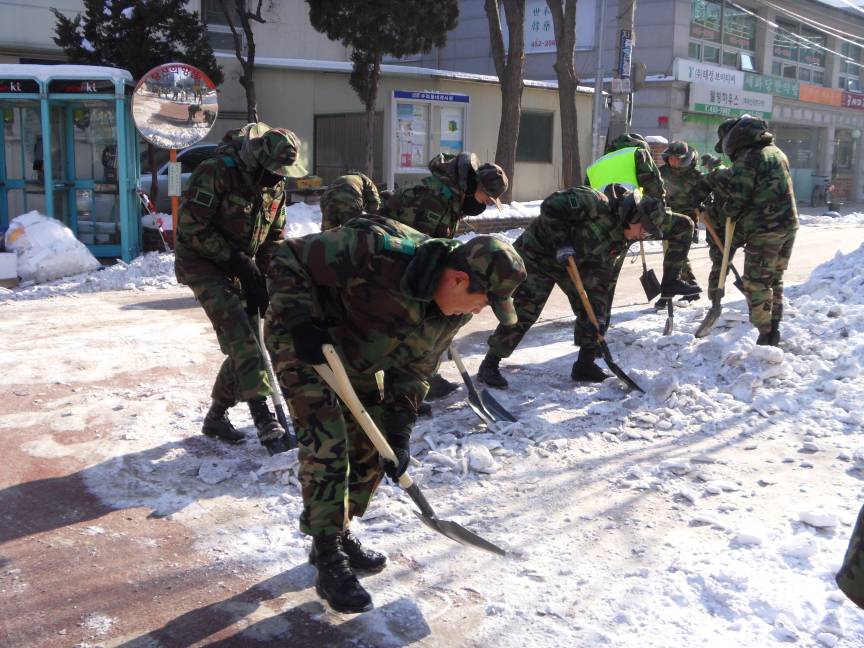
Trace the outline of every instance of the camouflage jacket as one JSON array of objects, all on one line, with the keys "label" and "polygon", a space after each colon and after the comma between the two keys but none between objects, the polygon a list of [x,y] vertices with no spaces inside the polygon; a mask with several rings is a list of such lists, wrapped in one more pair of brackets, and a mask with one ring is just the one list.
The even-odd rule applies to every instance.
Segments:
[{"label": "camouflage jacket", "polygon": [[741,148],[733,154],[733,165],[727,169],[719,169],[705,176],[713,189],[716,214],[722,220],[728,217],[739,222],[750,231],[768,232],[795,229],[798,225],[797,209],[787,157],[778,147],[770,144]]},{"label": "camouflage jacket", "polygon": [[453,156],[441,156],[430,161],[430,169],[434,175],[422,179],[418,184],[396,191],[380,210],[382,215],[407,225],[427,235],[438,238],[451,238],[455,235],[459,222],[464,216],[462,205],[465,194],[459,187],[456,177]]},{"label": "camouflage jacket", "polygon": [[281,240],[285,222],[284,206],[285,202],[284,181],[271,188],[261,188],[237,153],[243,134],[236,134],[233,139],[219,146],[215,156],[202,162],[194,171],[183,194],[179,211],[177,238],[175,253],[175,272],[179,282],[195,281],[195,277],[212,275],[214,265],[226,272],[231,250],[236,249],[254,258],[261,269],[265,271],[277,241]]},{"label": "camouflage jacket", "polygon": [[340,226],[352,218],[356,217],[363,213],[377,213],[380,206],[380,200],[377,188],[372,180],[364,174],[356,172],[338,178],[332,182],[321,197],[322,231]]},{"label": "camouflage jacket", "polygon": [[443,268],[440,256],[459,244],[453,240],[434,239],[392,220],[356,218],[340,228],[284,241],[275,254],[269,270],[270,307],[268,313],[270,332],[269,344],[276,354],[277,368],[296,364],[290,332],[295,325],[311,318],[326,325],[352,380],[359,375],[371,376],[381,369],[385,375],[385,409],[412,426],[418,407],[428,388],[427,378],[434,373],[442,353],[446,350],[459,328],[470,320],[471,315],[445,316],[431,298]]},{"label": "camouflage jacket", "polygon": [[697,207],[708,199],[711,192],[711,187],[702,172],[694,165],[683,168],[674,168],[667,164],[659,168],[665,187],[667,204],[670,209],[681,214],[692,215]]},{"label": "camouflage jacket", "polygon": [[565,246],[572,245],[575,251],[575,257],[581,271],[590,271],[599,278],[601,283],[610,283],[614,278],[612,274],[618,258],[629,249],[630,243],[624,236],[624,228],[618,217],[611,210],[605,195],[587,186],[581,186],[556,192],[542,201],[540,214],[527,228],[521,238],[521,245],[529,252],[554,259],[556,250]]}]

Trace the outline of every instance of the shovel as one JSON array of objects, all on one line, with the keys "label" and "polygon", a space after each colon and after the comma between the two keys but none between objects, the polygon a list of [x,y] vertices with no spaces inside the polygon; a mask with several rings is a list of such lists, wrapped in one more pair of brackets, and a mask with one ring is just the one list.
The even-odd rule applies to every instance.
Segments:
[{"label": "shovel", "polygon": [[[719,238],[710,222],[709,222],[700,209],[698,212],[700,218],[705,225],[707,231],[718,248],[724,248],[724,244]],[[743,281],[739,273],[733,264],[730,261],[729,268],[735,277],[734,286],[746,297]]]},{"label": "shovel", "polygon": [[724,294],[727,269],[732,240],[734,233],[735,225],[730,218],[727,217],[725,227],[725,241],[723,254],[717,288],[712,301],[712,305],[694,334],[698,338],[704,337],[709,332],[716,322],[720,315],[722,310],[721,302]]},{"label": "shovel", "polygon": [[496,421],[517,422],[517,418],[508,411],[484,388],[479,394],[454,344],[449,346],[449,355],[456,365],[465,383],[469,396],[469,404],[473,411],[489,426]]},{"label": "shovel", "polygon": [[600,331],[599,323],[591,306],[577,267],[572,256],[567,258],[567,270],[579,294],[581,301],[590,321],[597,331],[597,338],[604,360],[611,371],[623,382],[630,387],[644,393],[643,389],[618,366],[612,359],[611,352]]},{"label": "shovel", "polygon": [[[328,364],[314,365],[315,369],[322,378],[347,406],[382,457],[393,462],[397,461],[394,452],[358,398],[335,348],[331,345],[323,345],[321,349]],[[414,514],[429,528],[457,542],[503,556],[507,555],[506,551],[452,521],[438,519],[433,509],[406,471],[399,478],[398,482],[401,488],[405,490],[420,510]]]},{"label": "shovel", "polygon": [[264,342],[264,323],[260,315],[257,319],[258,329],[258,344],[273,391],[272,396],[274,407],[278,421],[286,433],[280,440],[283,443],[273,442],[267,448],[271,455],[286,451],[295,448],[297,444],[292,428],[285,414],[286,406],[279,383],[276,378],[269,352]]},{"label": "shovel", "polygon": [[643,241],[639,240],[641,258],[643,267],[643,273],[639,278],[648,301],[651,301],[660,294],[661,290],[660,284],[653,269],[648,270],[645,258],[644,246]]}]

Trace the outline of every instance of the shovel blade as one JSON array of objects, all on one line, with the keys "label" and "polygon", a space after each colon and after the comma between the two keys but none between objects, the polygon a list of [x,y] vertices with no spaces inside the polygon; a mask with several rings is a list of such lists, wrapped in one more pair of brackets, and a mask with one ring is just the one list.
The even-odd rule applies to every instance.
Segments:
[{"label": "shovel blade", "polygon": [[653,269],[645,271],[640,277],[640,280],[647,299],[651,301],[660,294],[661,290],[660,284]]},{"label": "shovel blade", "polygon": [[605,341],[601,341],[601,351],[604,359],[608,367],[618,378],[632,389],[645,393],[643,389],[618,366],[613,360],[608,346]]},{"label": "shovel blade", "polygon": [[497,421],[517,422],[519,420],[499,403],[491,394],[488,390],[484,389],[480,393],[480,400],[485,410]]},{"label": "shovel blade", "polygon": [[720,300],[722,296],[720,297],[715,297],[709,310],[706,314],[694,335],[697,338],[701,338],[707,335],[718,319],[722,311]]},{"label": "shovel blade", "polygon": [[667,302],[667,317],[664,328],[663,333],[664,336],[668,336],[673,332],[674,324],[674,319],[673,300],[669,299]]},{"label": "shovel blade", "polygon": [[417,511],[414,511],[415,515],[429,528],[461,544],[474,547],[480,549],[502,556],[506,556],[507,552],[503,549],[454,522],[435,518],[424,515]]}]

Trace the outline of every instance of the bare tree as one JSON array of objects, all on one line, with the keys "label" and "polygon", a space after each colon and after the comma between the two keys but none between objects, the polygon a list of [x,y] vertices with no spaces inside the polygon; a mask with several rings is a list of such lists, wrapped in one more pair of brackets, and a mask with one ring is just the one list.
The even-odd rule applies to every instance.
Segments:
[{"label": "bare tree", "polygon": [[575,70],[574,56],[576,41],[576,8],[577,0],[545,0],[552,14],[556,43],[556,61],[554,65],[557,75],[561,122],[562,168],[562,181],[564,188],[581,184],[581,166],[579,149],[576,99],[578,80]]},{"label": "bare tree", "polygon": [[[507,192],[501,197],[504,202],[512,201],[512,191],[515,174],[515,162],[521,114],[521,99],[524,87],[523,76],[525,58],[524,45],[524,30],[525,0],[485,0],[485,10],[488,20],[493,59],[501,90],[502,104],[495,158],[495,162],[503,168],[511,180]],[[508,32],[508,46],[505,52],[501,26],[499,5],[503,6]]]},{"label": "bare tree", "polygon": [[[267,23],[261,14],[263,0],[257,0],[255,12],[247,10],[247,0],[219,0],[221,8],[224,14],[233,37],[236,58],[240,63],[242,71],[239,82],[244,88],[246,96],[247,108],[247,122],[258,122],[257,100],[254,77],[254,65],[256,48],[252,26],[252,22]],[[235,18],[239,21],[242,32],[238,30],[234,23]],[[243,53],[243,42],[244,36],[246,41],[246,54]]]}]

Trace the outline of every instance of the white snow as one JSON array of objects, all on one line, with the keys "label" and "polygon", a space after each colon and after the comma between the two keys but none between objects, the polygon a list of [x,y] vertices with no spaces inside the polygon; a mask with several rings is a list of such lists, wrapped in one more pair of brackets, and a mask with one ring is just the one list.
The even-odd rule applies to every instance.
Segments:
[{"label": "white snow", "polygon": [[[572,320],[548,320],[533,328],[512,357],[502,362],[512,388],[491,393],[521,420],[488,431],[468,409],[464,388],[437,405],[434,418],[419,421],[412,439],[412,474],[441,518],[456,521],[512,552],[507,559],[460,547],[419,525],[410,498],[389,483],[383,483],[368,514],[354,526],[367,543],[402,561],[364,581],[379,608],[411,607],[402,628],[373,613],[357,617],[358,628],[381,645],[405,645],[420,625],[465,612],[464,645],[522,648],[526,646],[706,647],[807,645],[864,646],[864,614],[838,594],[834,581],[858,507],[864,467],[864,246],[820,266],[806,283],[787,287],[782,349],[758,347],[741,297],[729,289],[720,321],[709,338],[692,337],[705,308],[677,309],[675,336],[661,336],[665,315],[635,307],[616,309],[608,341],[616,360],[648,393],[625,392],[614,377],[597,387],[571,383]],[[37,458],[71,457],[88,463],[80,473],[90,491],[111,507],[145,507],[186,527],[202,553],[218,563],[240,564],[261,580],[305,563],[308,541],[295,527],[301,507],[296,451],[269,458],[255,442],[251,421],[243,408],[232,409],[231,418],[251,439],[245,446],[225,447],[198,434],[219,356],[209,324],[160,310],[142,310],[142,322],[103,352],[87,342],[87,330],[47,334],[41,353],[71,361],[62,384],[89,383],[93,388],[40,404],[37,412],[0,412],[0,432],[27,427],[35,431],[25,450]],[[0,308],[11,314],[19,301],[103,291],[166,291],[175,287],[171,254],[150,254],[94,273],[0,293]],[[40,380],[31,349],[17,349],[7,318],[0,318],[0,335],[11,341],[3,356],[17,371],[0,376],[10,390]],[[159,390],[148,384],[117,388],[108,381],[120,347],[136,371],[171,367]],[[320,229],[320,210],[307,204],[289,208],[289,233],[299,235]],[[485,333],[457,340],[470,372],[474,373],[485,351]],[[94,609],[81,621],[96,634],[108,636],[116,622]],[[64,442],[63,434],[83,432],[90,424],[110,429],[109,437]],[[442,363],[444,376],[459,380],[451,362]],[[214,371],[194,373],[207,357]],[[452,645],[433,635],[427,645]],[[526,203],[507,206],[515,211],[534,207]]]}]

